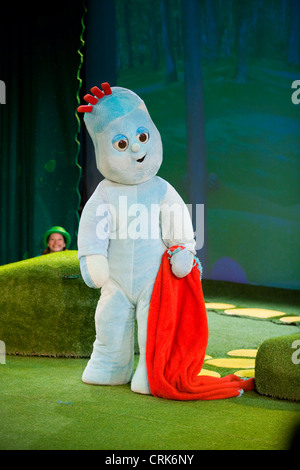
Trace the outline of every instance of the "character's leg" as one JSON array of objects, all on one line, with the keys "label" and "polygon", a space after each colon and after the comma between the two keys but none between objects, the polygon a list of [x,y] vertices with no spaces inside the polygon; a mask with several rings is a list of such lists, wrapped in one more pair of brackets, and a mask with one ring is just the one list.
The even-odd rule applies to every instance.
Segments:
[{"label": "character's leg", "polygon": [[140,296],[137,303],[136,309],[136,313],[138,328],[138,341],[140,353],[139,361],[131,382],[131,390],[137,393],[146,394],[151,394],[150,390],[147,376],[146,359],[146,350],[147,328],[148,313],[154,282],[151,282],[144,290]]},{"label": "character's leg", "polygon": [[96,339],[93,346],[93,352],[82,377],[83,382],[91,384],[113,385],[129,383],[133,372],[134,346],[134,308],[119,286],[113,280],[108,280],[103,287],[96,311],[95,317],[96,335]]}]

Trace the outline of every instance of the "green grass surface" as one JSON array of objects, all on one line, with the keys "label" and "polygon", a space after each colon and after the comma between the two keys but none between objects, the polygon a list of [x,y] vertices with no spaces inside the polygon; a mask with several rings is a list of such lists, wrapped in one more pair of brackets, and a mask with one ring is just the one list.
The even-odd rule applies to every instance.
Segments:
[{"label": "green grass surface", "polygon": [[86,361],[79,359],[67,359],[8,357],[6,365],[1,365],[1,416],[0,449],[108,449],[112,450],[141,449],[159,450],[166,449],[180,450],[199,449],[288,449],[291,432],[299,414],[299,405],[289,402],[280,401],[262,397],[255,392],[249,392],[240,398],[206,402],[176,402],[131,393],[129,385],[111,387],[86,385],[81,382],[81,377]]},{"label": "green grass surface", "polygon": [[[300,403],[263,397],[255,391],[246,393],[240,398],[203,402],[181,402],[140,395],[131,392],[129,385],[117,386],[89,386],[81,382],[81,376],[86,364],[87,359],[40,358],[8,356],[5,364],[0,364],[0,414],[1,418],[0,449],[86,449],[119,450],[173,450],[270,449],[288,449],[292,432],[299,416]],[[299,332],[298,326],[280,325],[267,321],[225,316],[209,310],[208,315],[210,336],[207,353],[215,357],[224,357],[229,350],[239,348],[254,348],[267,338]],[[234,371],[208,366],[224,375]]]}]

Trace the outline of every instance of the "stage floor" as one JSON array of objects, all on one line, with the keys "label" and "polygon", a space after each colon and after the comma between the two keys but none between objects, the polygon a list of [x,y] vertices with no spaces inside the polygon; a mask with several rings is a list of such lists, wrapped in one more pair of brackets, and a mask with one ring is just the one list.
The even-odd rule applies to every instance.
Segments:
[{"label": "stage floor", "polygon": [[[241,397],[222,400],[181,402],[134,394],[130,389],[130,385],[114,386],[90,386],[82,383],[81,378],[87,359],[65,359],[37,357],[6,356],[6,364],[0,364],[0,414],[1,418],[0,449],[67,449],[132,450],[217,450],[227,449],[256,450],[263,449],[270,450],[289,449],[293,429],[299,422],[300,403],[264,397],[255,391],[244,393]],[[286,305],[278,300],[269,301],[251,297],[231,295],[231,299],[221,292],[212,294],[207,287],[206,300],[210,335],[204,368],[211,373],[223,375],[237,373],[252,377],[255,373],[255,357],[258,346],[267,338],[299,333],[299,323],[289,324],[281,321],[282,315],[265,318],[226,313],[227,308],[210,304],[222,303],[231,304],[231,308],[257,308],[281,312],[287,316],[299,316],[299,307],[287,299]]]}]

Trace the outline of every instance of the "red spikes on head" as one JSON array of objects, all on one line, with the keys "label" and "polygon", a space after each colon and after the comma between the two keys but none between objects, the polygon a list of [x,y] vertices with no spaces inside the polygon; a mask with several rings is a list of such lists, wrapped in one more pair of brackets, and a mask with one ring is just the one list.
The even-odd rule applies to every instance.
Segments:
[{"label": "red spikes on head", "polygon": [[97,86],[93,86],[95,87],[91,88],[91,92],[99,99],[101,99],[105,96],[105,92],[104,94]]},{"label": "red spikes on head", "polygon": [[98,101],[98,100],[95,96],[88,94],[87,93],[84,97],[84,100],[93,105],[95,105]]},{"label": "red spikes on head", "polygon": [[106,83],[102,83],[101,85],[104,91],[105,95],[109,95],[112,94],[112,91],[110,86],[109,83],[105,82]]},{"label": "red spikes on head", "polygon": [[77,108],[77,110],[78,112],[83,113],[88,112],[88,113],[92,111],[93,107],[90,105],[82,105]]},{"label": "red spikes on head", "polygon": [[101,84],[103,91],[102,91],[96,86],[90,89],[93,94],[94,95],[86,94],[83,99],[89,103],[89,105],[82,105],[77,108],[78,113],[79,112],[91,112],[93,108],[92,104],[93,105],[97,104],[98,100],[98,99],[102,99],[105,95],[109,95],[113,93],[112,92],[110,85],[106,82]]}]

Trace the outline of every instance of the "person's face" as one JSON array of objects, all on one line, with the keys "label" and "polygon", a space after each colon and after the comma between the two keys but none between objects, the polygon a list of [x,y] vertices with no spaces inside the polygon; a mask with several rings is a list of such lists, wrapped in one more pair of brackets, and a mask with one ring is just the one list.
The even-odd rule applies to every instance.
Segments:
[{"label": "person's face", "polygon": [[65,248],[66,244],[64,238],[61,234],[57,233],[54,233],[49,236],[48,241],[47,243],[50,250],[50,252],[57,252],[61,251]]}]

